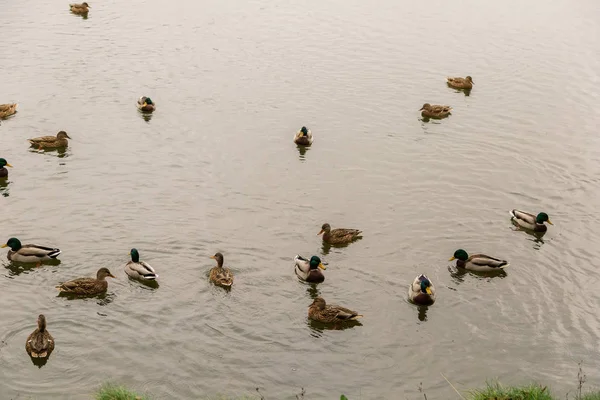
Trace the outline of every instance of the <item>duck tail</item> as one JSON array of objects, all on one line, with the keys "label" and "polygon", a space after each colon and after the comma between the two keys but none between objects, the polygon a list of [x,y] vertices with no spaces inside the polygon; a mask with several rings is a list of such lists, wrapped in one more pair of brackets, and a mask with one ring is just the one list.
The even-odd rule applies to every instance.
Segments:
[{"label": "duck tail", "polygon": [[356,315],[351,317],[349,320],[356,320],[363,317],[363,315],[359,314]]},{"label": "duck tail", "polygon": [[158,274],[154,274],[153,273],[149,274],[143,275],[144,279],[149,280],[156,280],[159,276]]},{"label": "duck tail", "polygon": [[59,249],[53,249],[49,254],[48,252],[48,257],[52,258],[56,258],[57,256],[61,254],[61,250]]},{"label": "duck tail", "polygon": [[511,217],[516,218],[515,210],[513,209],[514,210],[510,210],[509,213]]}]

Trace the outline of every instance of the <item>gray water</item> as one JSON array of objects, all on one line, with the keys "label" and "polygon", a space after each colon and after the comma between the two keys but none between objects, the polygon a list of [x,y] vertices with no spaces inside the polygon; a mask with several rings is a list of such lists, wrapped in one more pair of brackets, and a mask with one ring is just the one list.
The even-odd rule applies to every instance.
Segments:
[{"label": "gray water", "polygon": [[[599,30],[600,4],[594,0],[480,2],[334,1],[92,1],[88,20],[71,14],[65,1],[7,2],[0,13],[1,59],[0,103],[19,102],[18,114],[0,124],[0,156],[15,166],[1,188],[2,237],[61,248],[60,265],[26,268],[10,264],[3,253],[0,286],[0,398],[84,399],[106,380],[151,392],[159,399],[190,399],[217,394],[252,394],[257,385],[268,399],[293,399],[303,386],[309,399],[333,399],[343,392],[351,399],[420,399],[420,381],[430,400],[455,398],[442,373],[461,391],[483,385],[486,379],[498,378],[505,384],[541,381],[563,394],[576,386],[577,362],[583,360],[589,388],[600,386],[598,242],[600,235],[599,197],[600,193]],[[307,308],[316,294],[364,313],[363,325],[343,330],[324,330],[307,322]],[[105,297],[72,301],[58,296],[54,286],[60,281],[93,274],[104,265],[116,275]],[[458,247],[510,260],[512,266],[500,277],[457,273],[448,259]],[[25,353],[24,344],[40,313],[45,313],[57,347],[46,365],[38,369]],[[555,224],[541,240],[513,229],[507,213],[511,208],[547,212]],[[291,259],[297,254],[319,255],[329,264],[325,282],[314,288],[296,280]],[[132,246],[161,274],[157,290],[128,280],[123,270]],[[438,302],[425,311],[405,301],[407,284],[419,273],[427,273],[438,289]],[[362,228],[365,238],[345,248],[323,248],[317,233],[325,221],[335,227]],[[25,139],[66,130],[73,139],[66,153],[30,151]],[[218,250],[237,277],[231,293],[210,285],[206,275]],[[422,121],[418,110],[424,102],[452,105],[454,113],[443,121]],[[475,86],[469,96],[446,87],[445,76],[473,76]],[[315,135],[313,147],[302,153],[292,142],[293,133],[305,124]],[[141,94],[153,97],[158,109],[148,122],[136,111],[135,102]]]}]

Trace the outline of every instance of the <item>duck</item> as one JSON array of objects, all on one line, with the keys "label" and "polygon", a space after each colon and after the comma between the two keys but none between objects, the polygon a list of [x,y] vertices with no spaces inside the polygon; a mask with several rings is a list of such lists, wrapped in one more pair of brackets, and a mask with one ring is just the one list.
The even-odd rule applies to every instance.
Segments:
[{"label": "duck", "polygon": [[459,77],[447,77],[447,84],[452,87],[458,89],[472,89],[474,83],[471,76],[466,76],[465,78]]},{"label": "duck", "polygon": [[450,106],[440,105],[432,105],[426,102],[419,111],[421,111],[421,115],[426,118],[434,118],[439,119],[447,117],[451,113],[452,109]]},{"label": "duck", "polygon": [[336,305],[327,305],[325,300],[321,297],[316,297],[308,309],[308,318],[314,321],[325,323],[331,323],[345,321],[354,321],[364,316],[355,311]]},{"label": "duck", "polygon": [[228,288],[232,286],[234,277],[232,272],[227,268],[223,268],[224,256],[219,252],[213,256],[209,257],[217,261],[217,266],[212,268],[209,273],[209,278],[212,283],[216,285]]},{"label": "duck", "polygon": [[38,317],[38,328],[33,331],[27,338],[25,347],[28,354],[33,358],[45,358],[49,357],[55,346],[54,340],[52,336],[46,328],[46,320],[44,315],[40,314]]},{"label": "duck", "polygon": [[4,167],[10,167],[12,168],[13,166],[7,162],[4,158],[0,158],[0,178],[7,178],[8,176],[8,170]]},{"label": "duck", "polygon": [[414,279],[413,283],[409,286],[408,291],[408,296],[409,300],[415,304],[420,305],[430,305],[434,304],[436,297],[435,288],[432,282],[425,275],[421,274]]},{"label": "duck", "polygon": [[323,264],[318,256],[312,256],[310,260],[307,259],[297,254],[294,259],[295,265],[295,272],[298,277],[302,280],[306,282],[315,283],[319,283],[323,282],[325,278],[321,270],[326,270],[326,268]]},{"label": "duck", "polygon": [[31,145],[32,146],[36,146],[40,149],[49,149],[64,148],[68,147],[68,139],[72,138],[64,131],[59,131],[56,136],[45,136],[28,139]]},{"label": "duck", "polygon": [[536,232],[547,232],[547,226],[543,223],[546,222],[551,225],[553,225],[549,218],[548,214],[544,212],[541,212],[536,215],[526,212],[515,209],[510,211],[511,221],[515,223],[519,226],[526,229]]},{"label": "duck", "polygon": [[155,272],[154,268],[147,263],[143,261],[139,261],[139,253],[137,249],[133,248],[130,251],[131,260],[125,266],[125,271],[127,275],[131,278],[143,281],[154,281],[160,276]]},{"label": "duck", "polygon": [[97,272],[96,278],[80,278],[62,283],[55,287],[62,293],[80,295],[97,295],[106,292],[108,287],[107,277],[116,278],[108,269],[109,268],[102,267]]},{"label": "duck", "polygon": [[332,230],[329,223],[324,223],[322,226],[320,231],[317,235],[323,234],[322,239],[325,242],[331,244],[343,244],[350,243],[359,238],[362,232],[361,230],[355,229],[338,228]]},{"label": "duck", "polygon": [[42,261],[48,261],[56,258],[61,253],[60,249],[31,244],[22,245],[19,239],[13,237],[0,247],[2,248],[11,247],[7,254],[8,260],[16,262],[27,263],[36,263],[40,266]]},{"label": "duck", "polygon": [[143,96],[138,99],[137,104],[138,109],[143,112],[152,112],[156,109],[156,105],[155,104],[149,97]]},{"label": "duck", "polygon": [[75,3],[69,5],[70,9],[71,12],[75,14],[82,15],[86,14],[89,12],[89,8],[91,8],[87,2],[84,2],[80,4]]},{"label": "duck", "polygon": [[298,145],[309,146],[312,144],[313,140],[312,132],[304,126],[294,135],[294,142]]},{"label": "duck", "polygon": [[0,119],[6,118],[16,113],[18,111],[16,111],[18,104],[16,103],[11,103],[9,104],[0,104]]},{"label": "duck", "polygon": [[486,272],[499,271],[509,266],[508,261],[499,259],[482,254],[476,254],[469,256],[465,250],[461,249],[455,251],[454,256],[449,259],[449,261],[457,260],[457,267],[479,272]]}]

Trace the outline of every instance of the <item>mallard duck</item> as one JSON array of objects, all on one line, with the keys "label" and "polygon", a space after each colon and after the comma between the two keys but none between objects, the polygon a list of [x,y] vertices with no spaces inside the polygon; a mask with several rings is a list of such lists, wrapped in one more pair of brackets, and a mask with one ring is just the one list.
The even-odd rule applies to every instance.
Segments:
[{"label": "mallard duck", "polygon": [[323,282],[325,278],[323,274],[319,269],[325,270],[326,268],[323,264],[318,256],[312,256],[310,260],[306,259],[299,255],[296,255],[294,259],[295,265],[295,273],[301,280],[312,283],[319,283]]},{"label": "mallard duck", "polygon": [[67,138],[71,139],[65,131],[59,131],[56,136],[45,136],[28,139],[29,143],[30,141],[31,146],[35,146],[41,149],[48,149],[63,148],[68,147],[68,142]]},{"label": "mallard duck", "polygon": [[526,229],[531,230],[535,232],[547,232],[547,226],[543,223],[548,221],[548,224],[553,225],[548,216],[545,212],[541,212],[536,215],[518,210],[514,209],[510,211],[511,220],[519,226]]},{"label": "mallard duck", "polygon": [[362,231],[357,229],[352,229],[338,228],[332,230],[330,225],[328,223],[324,223],[320,231],[317,235],[323,234],[322,238],[326,243],[333,244],[344,244],[349,243],[359,238]]},{"label": "mallard duck", "polygon": [[107,277],[115,278],[107,268],[103,267],[98,270],[96,278],[80,278],[62,283],[56,287],[61,292],[69,294],[84,295],[97,295],[106,292],[108,287]]},{"label": "mallard duck", "polygon": [[220,253],[214,254],[216,255],[209,257],[217,261],[217,266],[212,268],[209,274],[209,278],[212,283],[218,286],[227,287],[231,287],[233,283],[233,273],[227,268],[223,268],[224,256]]},{"label": "mallard duck", "polygon": [[72,13],[81,15],[86,14],[89,12],[89,8],[91,8],[87,2],[84,2],[80,4],[70,4],[70,10]]},{"label": "mallard duck", "polygon": [[294,135],[294,142],[298,145],[309,146],[312,144],[313,140],[312,132],[309,130],[304,126]]},{"label": "mallard duck", "polygon": [[458,77],[447,77],[447,81],[448,85],[454,88],[459,89],[472,89],[474,83],[471,76],[467,76],[466,78]]},{"label": "mallard duck", "polygon": [[48,261],[57,257],[62,252],[57,248],[53,248],[30,244],[22,245],[19,239],[13,237],[8,240],[7,243],[0,246],[1,248],[10,247],[11,250],[8,251],[7,256],[8,260],[16,262],[27,263],[36,263],[40,266],[42,261]]},{"label": "mallard duck", "polygon": [[40,314],[38,318],[38,328],[33,331],[27,338],[25,347],[28,354],[33,358],[44,358],[49,357],[55,346],[54,340],[51,334],[46,330],[46,320],[44,315]]},{"label": "mallard duck", "polygon": [[156,271],[147,263],[143,261],[139,261],[139,253],[137,249],[133,248],[130,252],[131,260],[125,266],[125,271],[128,276],[134,279],[145,281],[152,281],[156,280],[160,276],[154,272]]},{"label": "mallard duck", "polygon": [[449,261],[457,260],[457,267],[479,272],[489,272],[501,270],[509,266],[508,261],[498,259],[482,254],[475,254],[470,257],[464,249],[455,250],[454,256],[449,259]]},{"label": "mallard duck", "polygon": [[0,178],[7,178],[8,176],[8,170],[4,167],[7,166],[12,168],[12,165],[7,162],[4,158],[0,158]]},{"label": "mallard duck", "polygon": [[414,279],[413,283],[409,286],[408,290],[408,294],[409,300],[418,305],[432,305],[435,301],[436,297],[434,285],[426,276],[421,274]]},{"label": "mallard duck", "polygon": [[452,109],[450,106],[440,105],[432,105],[428,103],[425,103],[420,110],[422,117],[439,119],[447,117],[451,113]]},{"label": "mallard duck", "polygon": [[156,106],[154,102],[148,97],[143,96],[138,99],[137,104],[138,109],[144,112],[153,112],[156,108]]},{"label": "mallard duck", "polygon": [[16,113],[16,110],[18,105],[17,103],[13,103],[11,104],[0,104],[0,119],[2,119],[12,115]]},{"label": "mallard duck", "polygon": [[324,323],[330,323],[344,321],[352,321],[362,317],[363,315],[358,314],[357,312],[337,305],[327,305],[324,299],[320,297],[316,297],[308,309],[308,317],[312,320]]}]

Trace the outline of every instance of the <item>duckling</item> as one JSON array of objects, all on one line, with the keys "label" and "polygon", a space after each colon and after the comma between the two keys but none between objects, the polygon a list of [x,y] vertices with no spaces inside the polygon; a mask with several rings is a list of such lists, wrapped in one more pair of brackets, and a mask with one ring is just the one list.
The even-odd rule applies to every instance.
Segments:
[{"label": "duckling", "polygon": [[324,323],[330,323],[344,321],[352,321],[364,317],[355,311],[336,305],[327,305],[325,301],[322,297],[316,297],[308,309],[308,318],[312,320]]},{"label": "duckling", "polygon": [[343,244],[350,243],[359,238],[362,231],[357,229],[353,229],[339,228],[332,230],[329,224],[326,223],[322,225],[320,232],[316,235],[324,234],[322,238],[324,242],[331,244]]},{"label": "duckling", "polygon": [[156,106],[150,98],[145,96],[143,96],[138,99],[137,104],[138,109],[143,112],[153,112],[156,108]]},{"label": "duckling", "polygon": [[323,264],[318,256],[312,256],[310,261],[306,259],[299,255],[296,255],[294,259],[295,265],[295,273],[301,280],[312,283],[319,283],[323,282],[325,278],[323,274],[319,269],[326,270],[326,268]]},{"label": "duckling", "polygon": [[46,330],[46,320],[44,315],[40,314],[38,318],[38,328],[33,331],[27,338],[25,347],[28,354],[33,358],[44,358],[49,357],[55,346],[54,340],[51,334]]},{"label": "duckling", "polygon": [[469,257],[466,251],[461,249],[455,251],[454,256],[449,259],[449,261],[457,260],[457,267],[479,272],[486,272],[499,271],[509,266],[508,261],[495,258],[482,254],[475,254]]},{"label": "duckling", "polygon": [[67,138],[71,139],[69,135],[65,131],[61,131],[57,133],[56,137],[52,136],[45,136],[28,139],[31,145],[32,146],[36,146],[40,149],[51,149],[64,148],[68,147],[68,142]]},{"label": "duckling", "polygon": [[11,247],[7,254],[8,260],[16,262],[27,263],[36,263],[40,266],[42,261],[48,261],[52,259],[56,259],[61,252],[58,248],[53,248],[30,244],[22,245],[19,239],[13,237],[8,240],[7,243],[0,246],[1,248]]},{"label": "duckling", "polygon": [[91,8],[87,2],[84,2],[80,4],[71,4],[69,5],[70,9],[71,12],[75,14],[82,15],[88,14],[89,10],[89,8]]},{"label": "duckling", "polygon": [[209,274],[209,278],[212,283],[216,285],[228,288],[232,286],[234,277],[232,272],[227,268],[223,268],[224,256],[219,252],[213,256],[209,257],[217,261],[217,266],[212,268]]},{"label": "duckling", "polygon": [[447,84],[452,87],[458,89],[472,89],[474,83],[471,76],[466,76],[466,78],[458,77],[447,77]]},{"label": "duckling", "polygon": [[106,292],[108,287],[108,282],[106,281],[106,277],[116,278],[107,268],[103,267],[98,270],[96,278],[80,278],[62,283],[56,287],[61,293],[80,295],[97,295]]},{"label": "duckling", "polygon": [[12,167],[12,165],[7,162],[4,158],[0,158],[0,178],[7,178],[8,176],[8,171],[5,167],[5,166],[13,168]]},{"label": "duckling", "polygon": [[155,271],[152,266],[147,263],[143,261],[139,261],[139,253],[137,249],[133,248],[130,251],[131,260],[125,266],[125,272],[129,277],[143,281],[155,281],[159,276]]},{"label": "duckling", "polygon": [[419,111],[422,111],[421,115],[426,118],[432,118],[439,119],[447,117],[451,113],[452,109],[450,106],[440,105],[432,105],[426,102]]},{"label": "duckling", "polygon": [[9,104],[0,104],[0,119],[6,118],[16,113],[16,111],[18,104],[16,103],[13,103]]},{"label": "duckling", "polygon": [[294,142],[298,145],[309,146],[312,144],[313,140],[312,132],[309,130],[304,126],[294,135]]},{"label": "duckling", "polygon": [[418,305],[432,305],[435,301],[436,297],[434,285],[425,275],[421,274],[414,279],[413,283],[409,286],[408,291],[408,296],[411,302]]},{"label": "duckling", "polygon": [[515,209],[510,211],[511,221],[515,223],[519,226],[526,229],[536,232],[542,233],[547,231],[547,226],[543,223],[548,221],[548,224],[553,225],[548,216],[545,212],[541,212],[536,215]]}]

